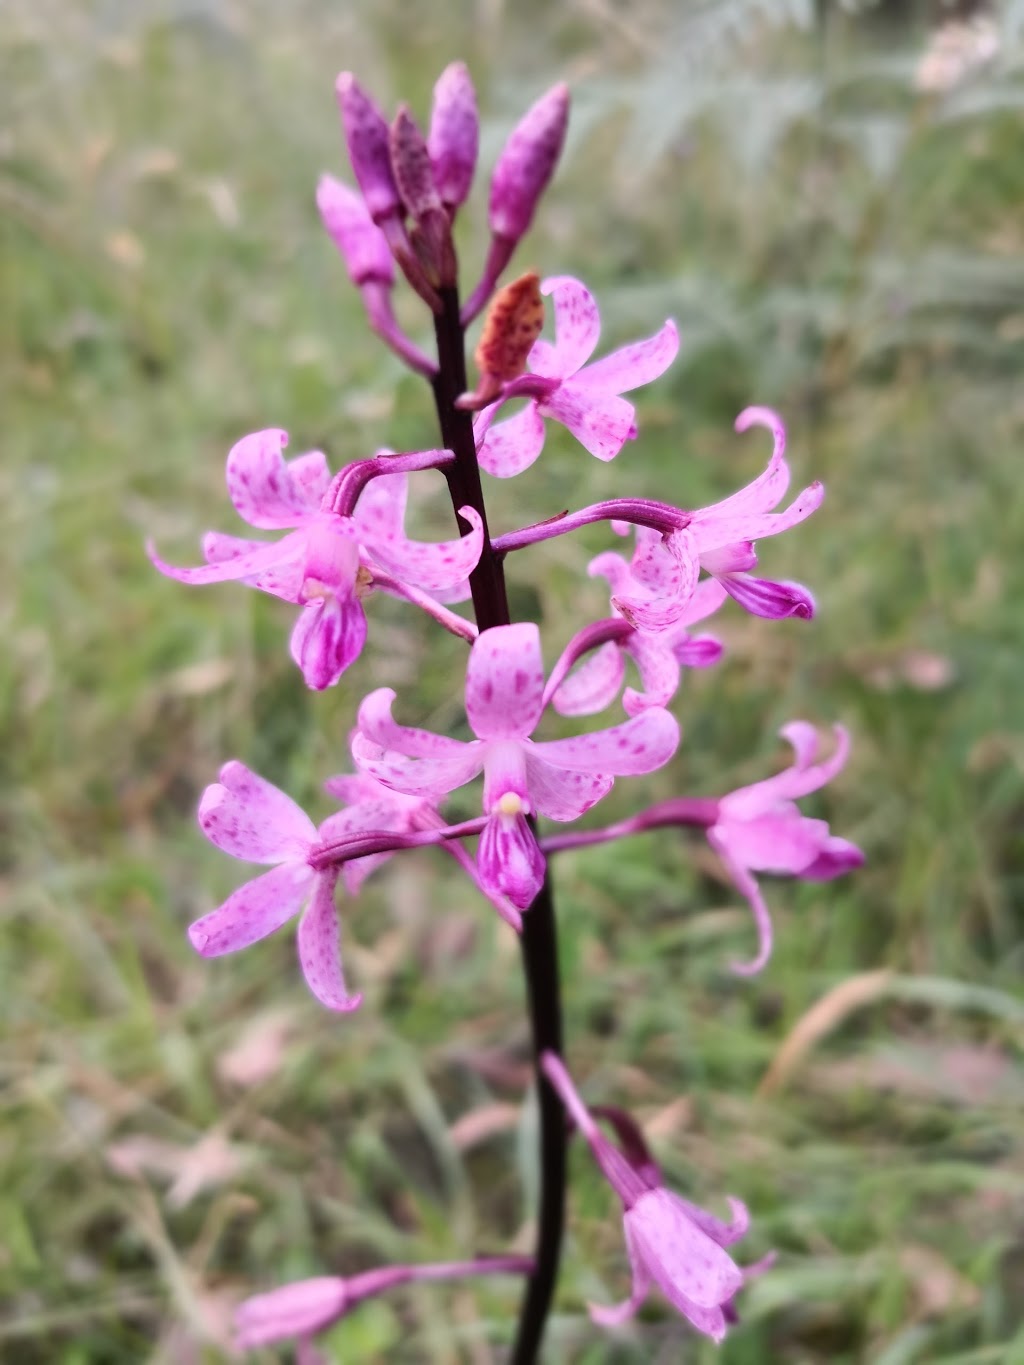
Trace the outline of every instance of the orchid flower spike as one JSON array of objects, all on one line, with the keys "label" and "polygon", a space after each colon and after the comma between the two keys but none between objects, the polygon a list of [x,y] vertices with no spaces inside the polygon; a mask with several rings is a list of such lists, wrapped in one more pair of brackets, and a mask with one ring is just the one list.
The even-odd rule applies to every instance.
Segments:
[{"label": "orchid flower spike", "polygon": [[528,817],[543,815],[557,821],[574,821],[610,790],[616,776],[653,772],[672,757],[680,739],[677,722],[667,711],[655,707],[617,727],[564,740],[536,742],[529,738],[543,714],[544,679],[538,626],[528,622],[483,631],[471,648],[466,677],[465,705],[474,740],[466,742],[396,724],[390,711],[396,694],[386,687],[373,692],[361,704],[352,750],[357,766],[393,790],[436,800],[484,772],[483,807],[488,820],[480,839],[478,862],[481,884],[488,893],[504,895],[517,907],[525,911],[541,888],[545,865]]},{"label": "orchid flower spike", "polygon": [[770,957],[773,936],[770,916],[754,875],[755,871],[815,881],[831,880],[863,864],[865,856],[857,846],[831,834],[827,822],[803,816],[794,801],[823,787],[843,769],[849,753],[849,735],[843,726],[834,726],[836,746],[830,759],[815,763],[819,745],[817,730],[805,721],[792,721],[779,731],[794,749],[794,764],[774,776],[735,791],[719,800],[716,818],[707,830],[708,841],[723,860],[733,882],[751,905],[759,935],[758,955],[748,963],[733,964],[734,971],[750,975],[762,969]]},{"label": "orchid flower spike", "polygon": [[503,387],[501,402],[517,396],[529,396],[525,408],[514,416],[494,423],[495,407],[489,408],[475,420],[480,466],[496,477],[512,477],[529,467],[541,453],[545,436],[544,418],[562,422],[591,454],[604,461],[612,460],[635,433],[635,407],[620,395],[660,377],[676,357],[679,343],[676,325],[670,320],[653,337],[625,346],[588,366],[600,333],[599,313],[593,296],[577,279],[567,276],[547,278],[541,285],[542,294],[554,297],[555,341],[536,340],[528,356],[529,373]]},{"label": "orchid flower spike", "polygon": [[315,451],[286,462],[281,455],[289,437],[280,429],[267,429],[241,439],[228,454],[226,473],[229,495],[239,515],[252,526],[267,530],[295,528],[274,544],[211,532],[202,539],[206,566],[181,569],[167,564],[148,546],[151,560],[163,574],[191,585],[238,580],[303,608],[291,636],[291,652],[309,687],[318,690],[333,686],[362,650],[368,628],[362,602],[379,573],[411,588],[437,592],[461,588],[479,558],[484,537],[480,515],[470,506],[460,511],[473,530],[460,539],[432,544],[409,540],[403,531],[408,481],[403,473],[381,475],[365,486],[352,516],[339,516],[323,504],[332,479],[323,453]]},{"label": "orchid flower spike", "polygon": [[349,994],[343,975],[334,895],[338,874],[336,869],[317,870],[309,859],[322,844],[348,831],[337,815],[326,820],[318,830],[293,799],[237,761],[230,761],[221,769],[219,782],[206,787],[197,814],[204,835],[222,851],[245,861],[272,865],[271,870],[242,885],[217,909],[191,924],[188,933],[193,947],[205,958],[236,952],[270,935],[299,913],[298,952],[302,972],[313,995],[329,1009],[346,1013],[358,1008],[363,996]]},{"label": "orchid flower spike", "polygon": [[[814,615],[814,598],[800,583],[756,579],[748,572],[758,564],[753,542],[760,537],[778,534],[802,522],[820,506],[825,492],[819,481],[807,486],[783,512],[773,511],[789,487],[790,473],[785,457],[785,429],[778,415],[765,408],[747,408],[737,419],[736,426],[741,432],[752,425],[769,426],[774,436],[773,454],[764,472],[745,488],[721,502],[693,512],[685,528],[665,535],[644,526],[637,527],[635,550],[630,562],[615,552],[605,552],[590,562],[588,573],[609,580],[612,608],[642,631],[661,632],[681,621],[696,587],[700,570],[709,574],[750,613],[774,620],[794,616],[807,620]],[[629,526],[619,525],[616,529],[628,533]]]},{"label": "orchid flower spike", "polygon": [[550,1051],[542,1055],[541,1066],[623,1206],[625,1239],[632,1270],[632,1291],[628,1299],[615,1306],[589,1305],[592,1318],[601,1325],[616,1326],[636,1315],[654,1283],[690,1324],[720,1343],[734,1318],[733,1300],[749,1274],[736,1265],[725,1249],[744,1236],[750,1224],[747,1209],[739,1200],[728,1198],[733,1220],[727,1224],[665,1188],[635,1124],[626,1124],[617,1110],[612,1122],[624,1146],[621,1150],[602,1134],[591,1111],[585,1106],[560,1058]]},{"label": "orchid flower spike", "polygon": [[235,1313],[236,1345],[241,1349],[253,1349],[295,1337],[303,1344],[308,1344],[313,1335],[323,1331],[346,1316],[363,1301],[401,1285],[417,1281],[452,1279],[494,1274],[531,1274],[535,1265],[532,1257],[506,1256],[447,1263],[403,1264],[378,1268],[348,1277],[324,1276],[296,1282],[245,1300]]}]

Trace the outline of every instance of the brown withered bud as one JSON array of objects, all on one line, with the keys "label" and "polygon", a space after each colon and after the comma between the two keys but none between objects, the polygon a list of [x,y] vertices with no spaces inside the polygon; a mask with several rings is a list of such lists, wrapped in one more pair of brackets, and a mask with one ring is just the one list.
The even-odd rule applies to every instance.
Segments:
[{"label": "brown withered bud", "polygon": [[499,290],[494,296],[487,312],[481,337],[474,354],[474,359],[481,376],[477,396],[486,388],[496,393],[500,387],[524,373],[528,356],[543,327],[545,311],[538,274],[529,271]]}]

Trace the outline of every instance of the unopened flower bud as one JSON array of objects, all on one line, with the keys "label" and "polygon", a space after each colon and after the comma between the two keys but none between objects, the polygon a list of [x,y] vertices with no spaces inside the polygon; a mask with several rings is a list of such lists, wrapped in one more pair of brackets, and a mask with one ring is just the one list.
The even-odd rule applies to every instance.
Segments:
[{"label": "unopened flower bud", "polygon": [[391,165],[397,187],[409,215],[418,221],[427,213],[441,208],[441,201],[435,184],[430,156],[425,138],[407,106],[402,103],[389,130],[389,142]]},{"label": "unopened flower bud", "polygon": [[428,145],[436,187],[443,202],[451,210],[462,204],[468,196],[474,174],[478,151],[479,123],[475,92],[467,67],[461,62],[454,62],[445,69],[435,86],[433,108],[428,140]]},{"label": "unopened flower bud", "polygon": [[336,178],[325,173],[319,181],[316,198],[322,220],[344,260],[350,278],[357,287],[372,282],[392,285],[394,278],[394,266],[392,256],[384,235],[374,223],[361,196]]},{"label": "unopened flower bud", "polygon": [[477,407],[493,400],[505,384],[517,378],[525,372],[528,356],[543,327],[545,309],[538,275],[530,271],[497,292],[490,305],[474,358],[481,377],[473,399],[460,399],[459,407]]},{"label": "unopened flower bud", "polygon": [[489,206],[489,223],[493,233],[516,242],[528,230],[539,199],[550,181],[564,142],[568,122],[569,94],[566,84],[558,84],[535,102],[512,131],[500,155],[492,176]]},{"label": "unopened flower bud", "polygon": [[389,147],[389,129],[383,114],[351,73],[343,71],[336,81],[336,91],[352,168],[374,222],[380,224],[382,220],[401,213],[401,198],[392,169]]}]

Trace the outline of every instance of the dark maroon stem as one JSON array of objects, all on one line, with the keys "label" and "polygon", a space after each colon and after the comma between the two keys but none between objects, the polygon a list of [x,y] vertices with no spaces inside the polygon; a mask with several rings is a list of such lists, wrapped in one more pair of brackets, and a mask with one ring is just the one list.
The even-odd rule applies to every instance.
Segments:
[{"label": "dark maroon stem", "polygon": [[[528,1280],[510,1365],[535,1365],[557,1279],[564,1225],[567,1133],[563,1105],[540,1068],[539,1058],[544,1051],[562,1054],[562,1028],[556,924],[549,877],[522,919],[521,950],[527,989],[539,1100],[541,1189],[534,1272]],[[455,453],[455,462],[444,469],[456,514],[461,506],[471,506],[480,514],[484,528],[484,544],[479,563],[469,579],[479,631],[511,623],[501,556],[492,546],[489,536],[471,415],[454,405],[467,388],[464,335],[457,288],[441,290],[441,311],[434,315],[439,371],[432,383],[443,445]],[[464,534],[471,528],[459,518]]]}]

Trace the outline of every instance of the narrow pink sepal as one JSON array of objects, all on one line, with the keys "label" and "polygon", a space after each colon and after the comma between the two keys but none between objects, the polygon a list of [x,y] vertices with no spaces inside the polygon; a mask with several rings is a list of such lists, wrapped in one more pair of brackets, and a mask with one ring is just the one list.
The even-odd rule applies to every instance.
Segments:
[{"label": "narrow pink sepal", "polygon": [[545,427],[536,403],[530,400],[520,413],[489,426],[476,452],[481,467],[495,478],[509,478],[522,472],[536,461],[544,445]]},{"label": "narrow pink sepal", "polygon": [[616,642],[610,641],[597,650],[573,671],[557,689],[552,698],[552,705],[558,713],[565,716],[594,714],[610,705],[617,695],[625,675],[625,663],[622,649]]},{"label": "narrow pink sepal", "polygon": [[235,1312],[236,1345],[241,1349],[252,1349],[296,1336],[307,1336],[322,1330],[340,1318],[349,1306],[346,1281],[337,1277],[318,1277],[283,1286],[270,1292],[247,1298]]},{"label": "narrow pink sepal", "polygon": [[601,389],[620,394],[653,381],[664,373],[676,358],[679,348],[678,331],[674,322],[668,319],[661,329],[651,337],[622,347],[588,366],[577,378],[577,384],[588,389]]},{"label": "narrow pink sepal", "polygon": [[531,351],[529,362],[531,371],[546,378],[564,380],[574,375],[587,363],[595,348],[600,335],[600,316],[596,301],[590,291],[576,278],[569,276],[547,277],[541,284],[542,294],[553,298],[555,317],[555,342],[537,341]]},{"label": "narrow pink sepal", "polygon": [[679,724],[669,712],[660,708],[652,708],[618,726],[562,740],[539,743],[532,747],[538,758],[545,763],[575,772],[598,774],[604,776],[640,775],[654,771],[669,761],[678,747],[680,736]]},{"label": "narrow pink sepal", "polygon": [[246,435],[232,447],[227,456],[225,474],[229,497],[241,518],[257,528],[270,530],[296,527],[316,513],[331,476],[323,452],[314,451],[286,462],[281,454],[288,442],[288,432],[272,428]]},{"label": "narrow pink sepal", "polygon": [[362,993],[353,995],[348,992],[343,975],[340,948],[340,928],[334,899],[335,875],[321,873],[317,878],[311,900],[300,921],[297,938],[299,960],[306,982],[316,999],[327,1008],[337,1012],[352,1012],[362,1003]]},{"label": "narrow pink sepal", "polygon": [[409,540],[401,532],[388,537],[366,533],[364,541],[366,550],[385,570],[401,581],[428,591],[451,589],[462,583],[477,565],[483,546],[483,524],[479,513],[471,506],[459,508],[459,514],[472,528],[465,536],[445,542],[432,543]]},{"label": "narrow pink sepal", "polygon": [[298,862],[287,862],[248,882],[237,890],[218,908],[190,925],[188,935],[193,947],[204,957],[215,957],[241,950],[273,933],[297,913],[310,893],[316,874],[310,867]]}]

